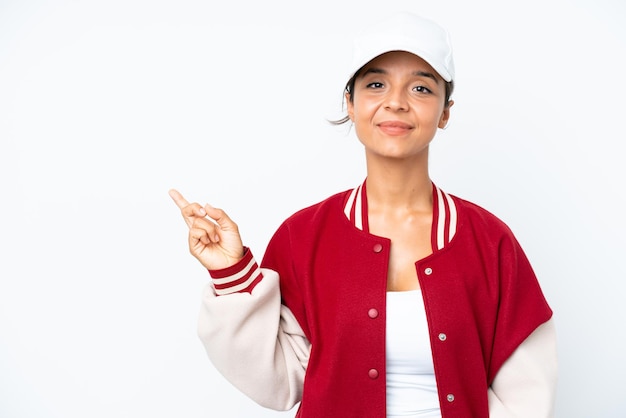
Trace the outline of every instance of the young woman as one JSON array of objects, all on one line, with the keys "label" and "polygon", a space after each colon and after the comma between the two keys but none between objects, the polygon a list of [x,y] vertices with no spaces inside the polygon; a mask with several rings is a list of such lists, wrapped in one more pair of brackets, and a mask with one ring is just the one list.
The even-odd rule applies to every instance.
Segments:
[{"label": "young woman", "polygon": [[212,282],[205,290],[199,322],[199,334],[214,365],[238,388],[264,407],[286,410],[299,403],[298,418],[342,417],[423,417],[466,418],[552,417],[556,375],[555,335],[551,311],[526,256],[508,226],[479,206],[440,190],[429,177],[428,148],[438,129],[444,128],[450,118],[454,73],[452,54],[448,33],[434,22],[402,12],[370,28],[357,38],[352,68],[346,87],[347,118],[337,123],[351,121],[365,151],[367,175],[362,184],[295,213],[282,224],[271,239],[260,266],[242,242],[236,224],[220,209],[188,202],[176,190],[169,191],[189,227],[189,250],[211,274]]}]

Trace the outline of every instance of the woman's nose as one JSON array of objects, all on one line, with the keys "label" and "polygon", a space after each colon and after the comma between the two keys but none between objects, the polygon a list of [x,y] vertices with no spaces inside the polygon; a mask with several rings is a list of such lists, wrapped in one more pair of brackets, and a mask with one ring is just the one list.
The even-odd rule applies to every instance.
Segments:
[{"label": "woman's nose", "polygon": [[385,108],[392,111],[404,111],[408,110],[408,103],[407,99],[406,94],[402,89],[390,89],[387,95],[385,102]]}]

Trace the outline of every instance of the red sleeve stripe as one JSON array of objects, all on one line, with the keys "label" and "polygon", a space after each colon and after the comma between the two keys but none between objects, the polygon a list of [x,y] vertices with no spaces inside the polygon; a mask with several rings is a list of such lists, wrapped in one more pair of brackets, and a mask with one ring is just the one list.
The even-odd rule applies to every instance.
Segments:
[{"label": "red sleeve stripe", "polygon": [[244,268],[238,272],[227,277],[221,278],[213,278],[213,282],[216,294],[221,295],[238,292],[246,291],[262,277],[261,270],[253,257]]}]

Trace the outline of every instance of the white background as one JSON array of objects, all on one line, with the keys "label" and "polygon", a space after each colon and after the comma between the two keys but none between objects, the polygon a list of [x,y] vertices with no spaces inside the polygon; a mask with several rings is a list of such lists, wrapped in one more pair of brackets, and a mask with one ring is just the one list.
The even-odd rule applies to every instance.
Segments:
[{"label": "white background", "polygon": [[487,207],[511,226],[530,258],[555,314],[559,333],[560,369],[557,418],[626,417],[626,342],[624,176],[623,128],[626,63],[626,7],[620,0],[538,1],[318,1],[306,3],[279,0],[238,2],[118,0],[90,1],[0,0],[0,416],[4,418],[203,417],[293,417],[294,411],[279,413],[259,408],[229,385],[210,364],[196,335],[196,317],[207,274],[187,252],[186,227],[166,191],[174,186],[191,199],[228,209],[259,259],[277,224],[294,211],[361,182],[365,173],[362,151],[352,133],[330,126],[325,120],[341,115],[341,94],[352,32],[383,14],[404,8],[436,19],[452,32],[458,81],[450,126],[432,144],[432,178],[445,190]]}]

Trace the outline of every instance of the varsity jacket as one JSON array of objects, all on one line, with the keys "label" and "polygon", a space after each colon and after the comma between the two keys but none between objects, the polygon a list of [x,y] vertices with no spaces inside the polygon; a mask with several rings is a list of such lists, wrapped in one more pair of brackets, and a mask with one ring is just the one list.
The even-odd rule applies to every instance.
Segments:
[{"label": "varsity jacket", "polygon": [[[264,407],[286,410],[299,403],[297,418],[341,417],[378,418],[386,417],[385,340],[386,289],[391,240],[368,233],[366,185],[365,181],[360,187],[337,194],[289,217],[271,238],[260,267],[248,248],[242,261],[226,269],[210,272],[213,279],[205,292],[197,331],[214,365],[233,384]],[[433,184],[432,254],[415,263],[427,318],[442,418],[479,418],[490,417],[551,417],[556,375],[556,361],[552,313],[528,260],[510,229],[497,217],[477,205],[443,192]]]}]

